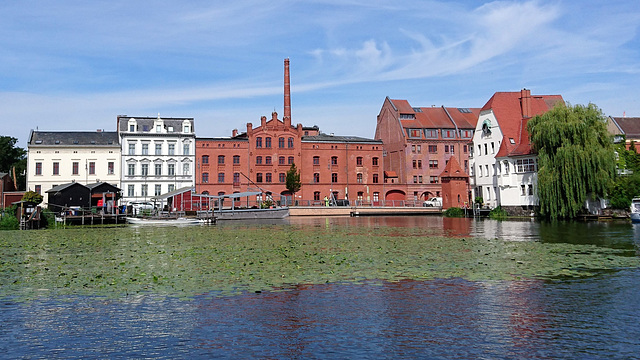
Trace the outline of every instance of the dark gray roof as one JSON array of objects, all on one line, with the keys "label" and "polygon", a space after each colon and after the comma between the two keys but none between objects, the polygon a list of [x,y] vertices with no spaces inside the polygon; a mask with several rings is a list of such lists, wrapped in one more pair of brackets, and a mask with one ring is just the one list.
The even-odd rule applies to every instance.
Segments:
[{"label": "dark gray roof", "polygon": [[48,193],[54,193],[65,189],[77,184],[83,187],[85,187],[84,185],[74,182],[69,183],[61,184],[51,188],[52,189],[45,191]]},{"label": "dark gray roof", "polygon": [[319,135],[313,136],[303,136],[301,141],[306,142],[343,142],[356,143],[354,142],[361,143],[371,143],[382,144],[382,140],[378,140],[360,137],[354,136],[338,136],[321,133]]},{"label": "dark gray roof", "polygon": [[119,147],[118,133],[114,132],[80,131],[75,132],[61,131],[32,131],[28,146],[40,145],[55,146],[88,146],[92,145],[103,146],[112,146]]},{"label": "dark gray roof", "polygon": [[609,117],[613,120],[626,136],[627,139],[636,139],[640,138],[640,117]]},{"label": "dark gray roof", "polygon": [[[118,117],[118,122],[119,132],[128,133],[128,123],[130,119],[135,119],[138,127],[136,131],[139,132],[149,132],[154,131],[154,123],[159,117],[139,117],[122,115]],[[165,128],[172,127],[174,129],[173,133],[181,133],[182,129],[182,125],[185,120],[189,121],[191,126],[191,133],[195,133],[194,118],[168,118],[160,117],[164,124]]]},{"label": "dark gray roof", "polygon": [[122,190],[113,185],[109,183],[105,182],[98,182],[90,184],[84,185],[91,190],[92,190],[98,187],[106,184],[107,185],[115,189],[120,190]]}]

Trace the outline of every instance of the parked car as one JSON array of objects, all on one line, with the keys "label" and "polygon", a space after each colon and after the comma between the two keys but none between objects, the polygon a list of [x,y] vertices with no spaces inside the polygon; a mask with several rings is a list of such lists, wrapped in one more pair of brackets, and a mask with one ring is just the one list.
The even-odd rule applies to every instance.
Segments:
[{"label": "parked car", "polygon": [[423,207],[442,207],[442,198],[440,197],[433,197],[423,202]]}]

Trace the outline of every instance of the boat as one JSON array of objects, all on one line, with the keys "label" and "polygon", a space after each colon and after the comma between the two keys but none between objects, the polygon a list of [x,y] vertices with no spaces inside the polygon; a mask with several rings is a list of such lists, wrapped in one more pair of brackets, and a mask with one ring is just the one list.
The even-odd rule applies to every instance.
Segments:
[{"label": "boat", "polygon": [[632,223],[640,223],[640,197],[637,197],[632,199],[631,207],[630,209],[631,211],[630,216]]},{"label": "boat", "polygon": [[200,219],[190,218],[177,218],[163,217],[145,218],[127,217],[126,219],[128,224],[143,225],[167,225],[171,226],[190,225],[202,224],[204,221]]},{"label": "boat", "polygon": [[[252,206],[241,207],[241,201],[238,199],[265,194],[260,191],[248,191],[250,192],[245,192],[212,196],[210,197],[217,200],[218,208],[213,209],[213,215],[216,220],[242,220],[265,219],[283,219],[289,216],[289,208],[285,206],[277,206],[273,200],[270,200],[271,206],[266,207]],[[231,199],[231,208],[224,208],[223,205],[225,199]]]}]

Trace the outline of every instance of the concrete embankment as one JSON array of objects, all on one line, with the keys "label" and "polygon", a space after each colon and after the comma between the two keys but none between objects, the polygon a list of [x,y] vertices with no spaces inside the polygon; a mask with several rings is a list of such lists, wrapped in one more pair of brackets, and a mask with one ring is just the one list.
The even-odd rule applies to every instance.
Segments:
[{"label": "concrete embankment", "polygon": [[290,216],[375,216],[414,215],[439,215],[443,212],[438,208],[421,207],[423,208],[413,207],[343,207],[339,206],[335,207],[309,207],[295,206],[290,208]]}]

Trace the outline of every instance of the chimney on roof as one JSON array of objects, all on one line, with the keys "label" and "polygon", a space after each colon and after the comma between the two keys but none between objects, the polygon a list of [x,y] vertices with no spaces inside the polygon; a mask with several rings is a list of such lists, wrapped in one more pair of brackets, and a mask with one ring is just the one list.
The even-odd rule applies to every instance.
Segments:
[{"label": "chimney on roof", "polygon": [[236,137],[238,133],[238,129],[233,129],[232,132],[232,137]]},{"label": "chimney on roof", "polygon": [[287,57],[284,61],[284,107],[283,122],[287,128],[291,126],[291,113],[290,90],[290,83],[289,64],[289,60]]},{"label": "chimney on roof", "polygon": [[261,116],[261,127],[263,127],[263,129],[266,125],[266,116]]},{"label": "chimney on roof", "polygon": [[521,99],[522,117],[525,118],[530,118],[532,117],[531,102],[531,97],[530,90],[528,89],[522,89],[521,92]]}]

